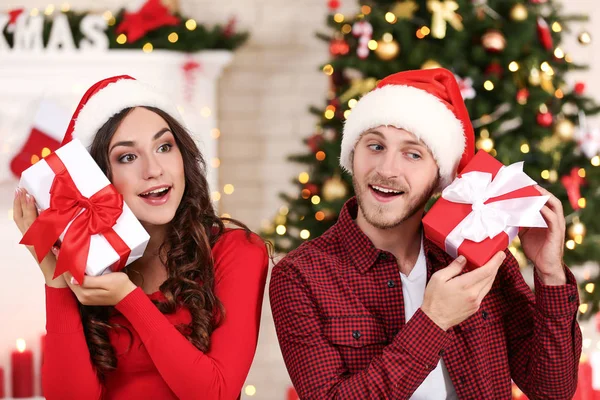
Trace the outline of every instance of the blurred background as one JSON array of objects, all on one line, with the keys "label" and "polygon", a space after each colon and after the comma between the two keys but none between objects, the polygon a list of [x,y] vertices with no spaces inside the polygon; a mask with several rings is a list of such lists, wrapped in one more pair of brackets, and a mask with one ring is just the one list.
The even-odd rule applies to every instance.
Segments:
[{"label": "blurred background", "polygon": [[[53,4],[40,0],[0,1],[0,171],[0,369],[1,385],[7,398],[11,395],[11,370],[18,339],[23,339],[33,358],[35,395],[40,396],[39,371],[45,322],[43,280],[28,251],[17,244],[21,237],[12,219],[12,198],[21,172],[57,147],[82,93],[95,81],[111,75],[126,74],[153,82],[173,98],[203,150],[213,199],[220,213],[240,220],[273,241],[280,255],[331,227],[344,200],[351,196],[351,180],[336,167],[343,121],[361,95],[372,89],[378,79],[396,71],[441,66],[451,69],[457,76],[477,134],[477,147],[492,154],[505,164],[525,160],[527,173],[563,201],[568,224],[565,257],[581,284],[580,318],[584,337],[584,358],[579,391],[600,391],[600,365],[596,365],[600,353],[597,280],[600,249],[600,121],[596,118],[600,96],[600,26],[600,8],[595,0],[417,0],[298,0],[290,3],[271,0],[142,0],[138,1],[78,0]],[[268,299],[265,295],[259,346],[241,398],[270,400],[295,398],[276,340]],[[515,241],[510,248],[520,261],[525,278],[530,284],[532,271]]]}]

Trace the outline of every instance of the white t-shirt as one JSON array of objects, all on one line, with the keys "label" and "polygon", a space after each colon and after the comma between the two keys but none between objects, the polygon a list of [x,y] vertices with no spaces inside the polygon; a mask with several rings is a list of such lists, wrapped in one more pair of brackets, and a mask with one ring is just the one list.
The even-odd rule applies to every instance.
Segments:
[{"label": "white t-shirt", "polygon": [[[409,276],[400,273],[401,277],[404,301],[405,319],[407,323],[414,314],[422,306],[427,279],[427,273],[426,260],[423,247],[423,243],[421,242],[420,252],[416,263]],[[441,358],[436,367],[427,377],[409,399],[413,400],[453,400],[457,399],[456,393],[447,370]]]}]

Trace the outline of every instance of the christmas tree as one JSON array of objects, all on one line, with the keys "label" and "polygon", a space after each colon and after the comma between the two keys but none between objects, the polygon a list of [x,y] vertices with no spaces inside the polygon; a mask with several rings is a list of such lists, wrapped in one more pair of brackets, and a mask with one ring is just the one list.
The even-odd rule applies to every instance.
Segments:
[{"label": "christmas tree", "polygon": [[[449,68],[456,76],[476,131],[477,148],[489,152],[505,165],[525,160],[525,172],[563,201],[567,225],[565,261],[568,265],[577,265],[589,260],[600,260],[600,189],[600,131],[588,125],[585,117],[599,112],[600,108],[585,92],[585,83],[566,83],[569,71],[584,69],[560,46],[562,35],[577,35],[582,46],[591,43],[590,35],[584,31],[570,31],[569,26],[586,19],[580,16],[563,15],[559,4],[551,0],[482,0],[360,1],[359,14],[350,16],[337,12],[339,1],[330,0],[328,22],[332,32],[317,35],[328,43],[332,58],[321,70],[330,77],[331,84],[324,106],[310,109],[318,118],[318,129],[306,140],[307,150],[304,154],[290,156],[291,160],[306,165],[305,171],[293,179],[299,189],[297,195],[280,195],[286,203],[264,233],[274,241],[277,249],[284,252],[294,249],[304,241],[322,234],[334,223],[343,204],[352,194],[351,176],[342,172],[338,164],[343,123],[360,97],[374,87],[379,79],[398,71],[440,67]],[[587,300],[593,305],[587,312],[588,316],[599,306],[593,286],[586,285]],[[517,240],[509,247],[523,266],[527,263]]]}]

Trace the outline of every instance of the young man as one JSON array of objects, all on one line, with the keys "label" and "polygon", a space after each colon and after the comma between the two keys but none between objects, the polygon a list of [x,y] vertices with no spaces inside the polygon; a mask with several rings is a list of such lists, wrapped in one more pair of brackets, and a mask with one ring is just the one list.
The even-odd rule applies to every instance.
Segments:
[{"label": "young man", "polygon": [[575,391],[582,336],[576,321],[578,294],[575,279],[562,262],[565,222],[560,201],[544,189],[538,190],[551,198],[541,212],[550,228],[521,230],[520,236],[524,253],[535,266],[535,296],[523,280],[516,261],[509,251],[497,253],[485,266],[464,274],[464,258],[453,259],[423,236],[421,225],[425,205],[432,195],[447,186],[474,154],[474,133],[456,81],[448,70],[406,71],[389,76],[356,104],[344,127],[340,165],[352,175],[356,196],[346,203],[336,224],[320,237],[306,243],[287,255],[273,270],[270,286],[270,300],[281,349],[294,386],[302,399],[511,399],[511,377],[531,399],[570,399]]}]

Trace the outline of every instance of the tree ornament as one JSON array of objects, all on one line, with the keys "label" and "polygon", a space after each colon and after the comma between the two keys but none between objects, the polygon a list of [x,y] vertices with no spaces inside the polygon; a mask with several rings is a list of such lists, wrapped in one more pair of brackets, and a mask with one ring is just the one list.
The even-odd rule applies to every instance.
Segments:
[{"label": "tree ornament", "polygon": [[391,12],[399,19],[409,19],[407,20],[413,19],[415,13],[420,7],[412,0],[402,1],[397,2],[395,6],[392,8]]},{"label": "tree ornament", "polygon": [[579,117],[579,125],[575,132],[575,139],[578,145],[578,147],[585,155],[589,159],[591,159],[600,153],[600,128],[594,127],[595,128],[589,126],[586,120],[585,114],[580,110]]},{"label": "tree ornament", "polygon": [[317,195],[319,193],[317,184],[311,183],[307,183],[304,187],[304,189],[309,191],[311,196],[313,195]]},{"label": "tree ornament", "polygon": [[499,78],[501,78],[504,72],[504,70],[502,66],[497,62],[491,62],[493,63],[489,64],[485,71],[486,76],[487,75],[494,75],[498,77]]},{"label": "tree ornament", "polygon": [[322,193],[325,200],[329,202],[345,198],[347,196],[348,192],[347,188],[343,181],[337,175],[332,178],[328,179],[324,184],[322,188]]},{"label": "tree ornament", "polygon": [[333,11],[337,10],[340,6],[340,1],[338,0],[329,0],[327,4],[328,4],[328,8],[332,11]]},{"label": "tree ornament", "polygon": [[562,119],[557,121],[554,127],[554,134],[558,136],[561,140],[566,142],[568,141],[572,141],[574,137],[575,131],[575,125],[570,120],[566,119]]},{"label": "tree ornament", "polygon": [[545,49],[549,51],[554,49],[553,44],[553,40],[551,34],[550,29],[546,21],[542,17],[538,17],[537,22],[537,27],[538,37],[541,43]]},{"label": "tree ornament", "polygon": [[372,25],[368,21],[360,20],[362,21],[355,22],[352,29],[352,32],[354,36],[358,37],[358,42],[357,55],[362,59],[366,59],[368,56],[370,51],[368,45],[369,41],[372,39],[373,29]]},{"label": "tree ornament", "polygon": [[556,136],[552,135],[548,136],[545,136],[541,141],[538,146],[541,151],[547,154],[554,152],[554,151],[561,143],[560,139]]},{"label": "tree ornament", "polygon": [[489,52],[499,52],[503,51],[506,47],[506,40],[503,34],[497,30],[493,29],[487,31],[482,37],[482,44],[485,49]]},{"label": "tree ornament", "polygon": [[464,29],[460,15],[455,12],[460,8],[456,1],[448,0],[443,1],[437,0],[428,0],[427,4],[428,10],[433,13],[432,20],[431,33],[433,37],[440,39],[445,38],[447,29],[447,22],[456,30],[461,31]]},{"label": "tree ornament", "polygon": [[586,179],[579,175],[579,167],[573,167],[571,171],[570,175],[566,175],[561,178],[561,184],[565,187],[571,207],[576,211],[580,209],[579,200],[581,197],[580,186],[586,183]]},{"label": "tree ornament", "polygon": [[345,55],[349,53],[350,47],[348,43],[342,38],[334,38],[330,43],[329,50],[331,55],[335,57],[336,56],[341,56]]},{"label": "tree ornament", "polygon": [[521,105],[525,105],[527,103],[529,96],[529,90],[526,88],[521,88],[517,93],[516,98],[517,102]]},{"label": "tree ornament", "polygon": [[422,64],[421,69],[431,69],[440,68],[442,67],[440,63],[434,60],[430,59],[429,59]]},{"label": "tree ornament", "polygon": [[540,112],[537,115],[536,119],[538,124],[543,127],[547,127],[546,128],[551,126],[553,122],[553,117],[551,113],[547,112],[544,113]]},{"label": "tree ornament", "polygon": [[455,77],[459,87],[461,95],[464,99],[472,99],[476,97],[476,92],[473,86],[473,81],[471,77],[463,78],[459,77],[461,76],[455,75]]},{"label": "tree ornament", "polygon": [[359,97],[364,94],[372,90],[377,84],[377,78],[368,78],[366,79],[357,79],[352,81],[348,90],[339,96],[339,101],[344,103],[350,100],[350,99]]},{"label": "tree ornament", "polygon": [[577,82],[574,87],[574,91],[576,94],[581,95],[585,92],[585,83],[581,82]]},{"label": "tree ornament", "polygon": [[519,21],[523,21],[527,20],[528,16],[528,11],[525,5],[520,3],[517,3],[511,8],[510,12],[510,16],[511,20],[521,22]]},{"label": "tree ornament", "polygon": [[322,143],[324,139],[322,135],[323,134],[314,134],[307,139],[307,144],[312,153],[315,153],[319,151]]},{"label": "tree ornament", "polygon": [[530,72],[529,79],[529,83],[534,86],[536,86],[540,85],[541,81],[540,73],[538,69],[536,68],[532,68]]},{"label": "tree ornament", "polygon": [[383,35],[382,40],[378,41],[378,45],[375,53],[381,60],[388,61],[394,59],[399,54],[400,50],[400,46],[398,42],[394,40],[391,34],[387,33]]}]

